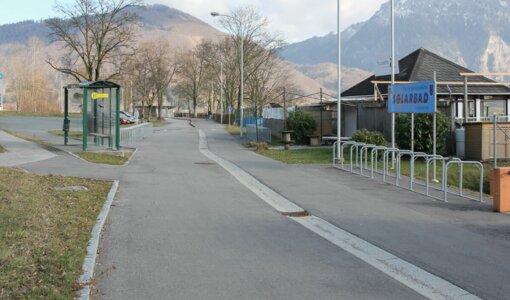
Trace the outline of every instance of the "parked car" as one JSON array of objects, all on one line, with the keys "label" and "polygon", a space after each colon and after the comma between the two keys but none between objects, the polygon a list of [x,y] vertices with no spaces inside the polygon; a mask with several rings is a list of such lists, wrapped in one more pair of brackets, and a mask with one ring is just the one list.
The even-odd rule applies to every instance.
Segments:
[{"label": "parked car", "polygon": [[[119,123],[123,124],[130,124],[135,123],[135,117],[128,113],[123,111],[120,111],[120,116],[121,122]],[[123,122],[124,120],[124,123]]]}]

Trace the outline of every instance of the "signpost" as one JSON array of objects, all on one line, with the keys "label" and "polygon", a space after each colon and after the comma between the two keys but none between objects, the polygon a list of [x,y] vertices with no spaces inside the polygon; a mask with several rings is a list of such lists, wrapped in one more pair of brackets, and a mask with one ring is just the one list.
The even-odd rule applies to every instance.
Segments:
[{"label": "signpost", "polygon": [[[436,74],[434,71],[434,80],[432,81],[419,82],[406,84],[393,84],[391,87],[391,96],[388,102],[388,112],[393,113],[411,113],[411,151],[414,151],[414,113],[429,113],[433,114],[433,155],[436,155],[436,120],[437,100],[436,93],[437,89],[436,78]],[[434,178],[433,180],[437,182],[436,175],[436,166],[434,160]]]},{"label": "signpost", "polygon": [[231,120],[231,113],[233,112],[233,108],[231,104],[229,104],[227,108],[228,116],[228,128],[230,128]]}]

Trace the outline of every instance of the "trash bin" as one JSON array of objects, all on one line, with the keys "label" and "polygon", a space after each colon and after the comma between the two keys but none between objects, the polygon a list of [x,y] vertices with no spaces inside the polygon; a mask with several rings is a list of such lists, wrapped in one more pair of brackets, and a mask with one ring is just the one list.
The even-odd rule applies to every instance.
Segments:
[{"label": "trash bin", "polygon": [[510,167],[505,167],[503,168],[496,168],[492,171],[491,182],[491,189],[494,189],[494,191],[491,190],[491,194],[493,197],[493,206],[495,211],[500,212],[510,212]]}]

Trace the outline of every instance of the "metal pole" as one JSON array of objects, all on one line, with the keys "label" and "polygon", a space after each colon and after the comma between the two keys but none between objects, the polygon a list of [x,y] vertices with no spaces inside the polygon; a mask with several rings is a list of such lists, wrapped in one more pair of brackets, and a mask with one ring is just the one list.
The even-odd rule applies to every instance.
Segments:
[{"label": "metal pole", "polygon": [[223,87],[223,64],[224,63],[220,62],[220,123],[223,124]]},{"label": "metal pole", "polygon": [[64,145],[67,145],[68,143],[68,137],[69,123],[70,122],[68,116],[68,89],[66,88],[64,88]]},{"label": "metal pole", "polygon": [[[434,93],[435,97],[434,101],[435,105],[435,108],[433,116],[433,154],[435,157],[437,149],[437,124],[436,120],[437,108],[437,83],[436,85],[437,74],[435,70],[434,72]],[[433,180],[434,182],[438,182],[437,178],[436,161],[434,160]]]},{"label": "metal pole", "polygon": [[464,112],[463,110],[464,116],[464,124],[468,122],[468,114],[469,116],[468,109],[468,76],[465,76],[464,85]]},{"label": "metal pole", "polygon": [[244,88],[244,78],[243,80],[244,74],[244,33],[242,33],[240,39],[241,37],[240,50],[240,136],[243,137],[243,108]]},{"label": "metal pole", "polygon": [[[116,97],[115,116],[116,123],[115,126],[115,146],[116,150],[120,150],[120,88],[116,88]],[[111,102],[111,96],[110,98],[109,96],[110,100]]]},{"label": "metal pole", "polygon": [[[341,127],[342,122],[341,111],[342,111],[341,102],[341,62],[341,0],[338,0],[337,5],[337,31],[338,53],[337,79],[337,139],[339,146],[341,142],[341,133],[342,125]],[[343,153],[338,146],[338,157],[341,161],[343,158]]]},{"label": "metal pole", "polygon": [[321,87],[320,89],[320,121],[321,125],[320,126],[320,137],[322,140],[323,132],[323,99],[323,91]]},{"label": "metal pole", "polygon": [[83,98],[82,111],[83,109],[82,116],[82,127],[83,125],[82,132],[82,150],[85,151],[87,150],[88,127],[88,89],[84,87],[83,94]]},{"label": "metal pole", "polygon": [[493,117],[493,145],[494,165],[495,170],[497,167],[497,125],[497,117],[495,114]]},{"label": "metal pole", "polygon": [[[394,8],[394,0],[391,0],[391,83],[393,87],[395,83],[395,31]],[[391,118],[391,147],[395,149],[395,113],[392,113]],[[395,158],[395,155],[393,153],[392,158],[392,165],[394,169]],[[390,98],[391,100],[391,95],[388,95],[388,102]]]},{"label": "metal pole", "polygon": [[413,112],[411,115],[411,151],[414,152],[415,141],[414,132],[415,119],[415,115]]},{"label": "metal pole", "polygon": [[287,130],[286,115],[287,110],[286,107],[286,89],[284,86],[283,91],[283,102],[284,106],[283,111],[284,129],[285,132]]}]

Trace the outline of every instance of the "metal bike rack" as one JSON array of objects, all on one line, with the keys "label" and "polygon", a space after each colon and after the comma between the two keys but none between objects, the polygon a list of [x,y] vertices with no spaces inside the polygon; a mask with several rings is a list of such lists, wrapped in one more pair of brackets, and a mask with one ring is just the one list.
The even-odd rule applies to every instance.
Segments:
[{"label": "metal bike rack", "polygon": [[383,154],[383,182],[388,183],[386,180],[386,177],[389,176],[389,158],[390,154],[397,154],[401,151],[411,151],[409,150],[401,150],[397,148],[389,148],[385,150]]},{"label": "metal bike rack", "polygon": [[[368,149],[371,149],[378,146],[371,144],[367,144],[362,147],[360,151],[360,175],[366,176],[363,173],[363,160],[365,163],[365,169],[369,170],[368,169]],[[364,157],[364,153],[365,153],[365,157]],[[364,159],[362,158],[366,158]]]},{"label": "metal bike rack", "polygon": [[408,155],[409,155],[411,159],[414,155],[425,155],[425,153],[423,152],[414,152],[410,150],[401,150],[397,155],[396,166],[397,170],[396,171],[396,186],[399,186],[399,182],[401,177],[401,161],[403,156]]},{"label": "metal bike rack", "polygon": [[359,160],[360,146],[362,147],[366,145],[365,143],[355,143],[351,145],[350,150],[350,172],[352,173],[354,172],[353,167],[353,150],[356,149],[356,166],[360,165],[359,164]]},{"label": "metal bike rack", "polygon": [[[410,165],[410,182],[409,189],[412,191],[414,191],[414,178],[415,180],[414,171],[415,173],[414,164],[416,159],[419,158],[423,158],[426,160],[429,158],[436,157],[434,158],[439,158],[443,157],[439,155],[435,155],[427,154],[422,152],[420,153],[415,153],[411,156]],[[423,186],[424,186],[424,184],[420,184]]]},{"label": "metal bike rack", "polygon": [[377,146],[371,149],[371,178],[374,178],[374,165],[375,167],[375,173],[377,173],[378,169],[377,165],[378,157],[378,152],[382,150],[387,150],[388,148],[384,146]]},{"label": "metal bike rack", "polygon": [[458,158],[451,158],[451,159],[447,157],[437,156],[436,157],[432,156],[432,157],[427,158],[426,163],[426,191],[425,195],[439,200],[445,200],[434,196],[431,196],[429,192],[430,184],[430,170],[430,163],[433,162],[441,161],[442,165],[442,176],[441,178],[442,184],[440,189],[434,188],[436,190],[444,192],[444,189],[445,185],[443,184],[445,181],[445,177],[444,177],[446,170],[445,171],[446,166],[446,162],[450,161],[454,161],[458,162],[462,161]]},{"label": "metal bike rack", "polygon": [[[475,161],[467,161],[453,160],[448,162],[444,168],[443,179],[442,186],[443,184],[444,197],[444,201],[447,202],[448,187],[447,184],[448,174],[448,170],[450,166],[455,164],[459,165],[459,192],[457,195],[476,201],[483,202],[483,175],[484,169],[483,165],[479,162]],[[478,167],[480,172],[479,195],[479,199],[475,198],[464,195],[463,190],[463,171],[464,165],[474,165]]]},{"label": "metal bike rack", "polygon": [[[333,152],[334,150],[333,157],[333,166],[337,168],[339,167],[336,164],[336,159],[337,159],[336,154],[337,152],[338,146],[340,143],[340,150],[342,154],[342,158],[343,157],[344,151],[346,146],[352,145],[358,143],[353,141],[339,142],[338,141],[334,143]],[[344,168],[344,160],[343,158],[340,162],[340,169],[347,171],[349,171]],[[335,146],[336,144],[336,148]]]}]

